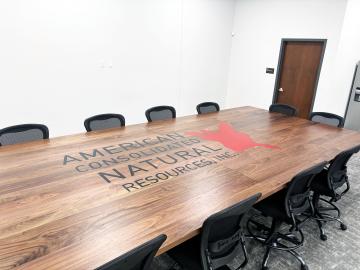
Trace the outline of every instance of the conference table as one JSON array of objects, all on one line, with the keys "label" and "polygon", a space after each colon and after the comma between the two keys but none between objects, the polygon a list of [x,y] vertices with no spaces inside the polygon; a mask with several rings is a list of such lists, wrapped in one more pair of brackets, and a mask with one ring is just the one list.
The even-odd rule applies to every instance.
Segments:
[{"label": "conference table", "polygon": [[262,199],[284,188],[295,174],[324,160],[330,160],[341,151],[360,143],[360,133],[312,122],[305,119],[287,116],[252,107],[240,107],[202,115],[193,115],[170,120],[131,125],[125,127],[66,136],[16,145],[0,147],[0,269],[94,269],[160,234],[166,234],[168,238],[159,251],[159,255],[198,234],[203,222],[207,217],[256,193],[262,193]]}]

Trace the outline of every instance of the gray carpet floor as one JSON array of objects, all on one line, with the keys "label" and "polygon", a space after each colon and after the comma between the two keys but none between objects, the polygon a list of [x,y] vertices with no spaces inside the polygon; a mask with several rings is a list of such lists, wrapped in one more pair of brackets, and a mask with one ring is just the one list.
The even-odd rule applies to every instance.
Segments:
[{"label": "gray carpet floor", "polygon": [[[348,230],[344,231],[340,230],[339,225],[333,222],[326,224],[324,228],[328,237],[328,241],[321,241],[319,238],[319,231],[315,222],[310,222],[303,227],[305,238],[304,246],[296,250],[303,258],[311,270],[360,270],[360,156],[359,154],[352,157],[348,164],[348,171],[351,187],[350,191],[340,200],[336,204],[340,209],[342,213],[342,218],[348,226]],[[296,259],[284,252],[276,251],[272,251],[268,266],[274,270],[285,270],[300,269],[300,265]],[[261,269],[261,264],[265,249],[261,244],[252,240],[247,240],[247,249],[249,253],[249,262],[244,269],[246,270]],[[153,270],[168,270],[172,269],[193,270],[191,269],[183,269],[172,260],[166,253],[154,259]],[[237,263],[242,261],[241,257],[235,260],[233,264],[229,266],[233,269],[240,265]]]}]

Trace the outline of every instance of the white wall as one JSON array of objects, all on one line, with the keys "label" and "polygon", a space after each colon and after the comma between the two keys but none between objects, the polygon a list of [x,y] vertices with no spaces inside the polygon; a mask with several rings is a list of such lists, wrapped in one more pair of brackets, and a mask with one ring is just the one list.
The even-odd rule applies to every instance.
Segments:
[{"label": "white wall", "polygon": [[333,79],[336,74],[343,71],[336,68],[337,55],[347,0],[237,0],[234,25],[234,35],[232,48],[227,101],[227,106],[230,107],[250,104],[259,107],[268,108],[272,101],[276,70],[274,75],[265,74],[266,67],[272,67],[277,68],[280,46],[282,38],[320,38],[328,40],[315,102],[313,110],[321,110],[343,114],[343,106],[338,106],[339,90],[333,88]]},{"label": "white wall", "polygon": [[328,41],[317,93],[314,110],[326,111],[343,114],[345,108],[355,64],[360,58],[360,36],[358,32],[360,25],[357,15],[360,5],[359,0],[150,0],[0,0],[0,96],[2,100],[0,108],[0,127],[27,122],[45,123],[50,127],[51,137],[84,131],[82,124],[85,117],[104,112],[118,112],[124,114],[128,124],[145,122],[144,112],[147,107],[162,104],[175,105],[180,116],[195,113],[195,104],[205,100],[218,101],[222,107],[249,105],[267,108],[272,100],[275,75],[265,74],[265,67],[277,67],[281,38],[326,38]]},{"label": "white wall", "polygon": [[181,108],[184,113],[189,114],[193,114],[197,104],[203,101],[215,101],[219,103],[221,107],[225,106],[229,65],[230,61],[230,52],[232,39],[231,35],[232,31],[235,6],[235,1],[223,0],[187,0],[184,2],[183,45],[182,79],[183,78],[181,97]]},{"label": "white wall", "polygon": [[[322,104],[322,107],[332,106],[343,114],[345,112],[351,86],[356,63],[360,60],[360,22],[359,18],[360,4],[360,0],[348,0],[341,36],[339,44],[338,52],[335,63],[336,71],[332,80],[332,84],[333,100],[327,101],[332,104]],[[324,101],[325,97],[323,97]]]},{"label": "white wall", "polygon": [[233,22],[234,0],[49,0],[5,0],[0,2],[0,95],[2,99],[0,110],[0,127],[27,122],[45,123],[49,126],[52,136],[64,135],[83,131],[82,123],[85,118],[94,114],[106,112],[118,112],[124,114],[129,124],[145,121],[144,112],[147,107],[163,104],[169,104],[177,107],[179,115],[195,113],[195,103],[205,100],[217,100],[224,106],[225,99],[231,42],[231,31]]}]

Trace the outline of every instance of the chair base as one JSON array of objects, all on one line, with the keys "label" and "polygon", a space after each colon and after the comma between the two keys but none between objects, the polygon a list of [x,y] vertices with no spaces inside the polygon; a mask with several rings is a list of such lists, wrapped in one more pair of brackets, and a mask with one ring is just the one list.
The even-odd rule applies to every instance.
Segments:
[{"label": "chair base", "polygon": [[[200,241],[201,239],[199,235],[170,250],[166,253],[174,260],[174,264],[171,266],[170,270],[176,270],[177,266],[183,269],[199,270],[203,269],[201,262],[200,247]],[[239,250],[243,249],[242,250],[244,258],[243,262],[234,270],[239,270],[245,266],[248,262],[248,256],[247,251],[245,245],[245,240],[243,236],[241,236]],[[220,262],[215,262],[216,258],[211,264],[209,262],[209,270],[232,270],[224,263],[230,263],[230,261],[222,263]]]},{"label": "chair base", "polygon": [[[309,268],[306,264],[304,260],[302,258],[296,251],[292,250],[288,250],[287,252],[289,253],[299,261],[301,265],[300,268],[302,270],[309,270]],[[270,256],[271,248],[272,247],[268,247],[264,256],[262,264],[262,270],[269,270],[269,268],[267,265]]]},{"label": "chair base", "polygon": [[225,266],[220,267],[222,268],[215,269],[218,270],[231,270],[231,268],[229,268],[229,267],[225,265]]},{"label": "chair base", "polygon": [[[267,270],[269,269],[268,265],[267,267],[270,256],[271,250],[275,249],[284,251],[289,253],[299,261],[301,266],[301,270],[308,270],[308,267],[305,262],[302,258],[295,250],[303,245],[304,237],[302,231],[299,229],[293,232],[289,231],[289,233],[281,233],[280,228],[283,223],[275,219],[272,220],[271,228],[265,225],[256,221],[255,218],[259,215],[254,215],[249,219],[247,223],[247,227],[249,234],[246,238],[253,239],[268,247],[267,248],[263,258],[262,266],[262,270]],[[255,233],[253,228],[250,227],[254,226],[257,231],[261,233],[260,235]],[[300,239],[295,235],[299,234]]]},{"label": "chair base", "polygon": [[[321,199],[319,195],[314,195],[314,212],[313,219],[316,220],[320,233],[320,239],[324,241],[328,240],[327,239],[327,234],[326,236],[323,226],[328,222],[334,221],[339,223],[340,225],[340,229],[344,231],[347,230],[347,226],[341,219],[341,213],[339,208],[330,200],[326,200],[322,198]],[[320,206],[320,201],[328,205],[330,206],[323,207],[325,206]],[[329,212],[335,212],[333,211],[337,212],[333,215],[329,214]]]},{"label": "chair base", "polygon": [[[176,267],[178,266],[182,268],[181,269],[183,268],[180,263],[175,262],[170,268],[170,270],[176,270],[180,269]],[[221,267],[216,269],[217,270],[231,270],[231,268],[226,265]]]}]

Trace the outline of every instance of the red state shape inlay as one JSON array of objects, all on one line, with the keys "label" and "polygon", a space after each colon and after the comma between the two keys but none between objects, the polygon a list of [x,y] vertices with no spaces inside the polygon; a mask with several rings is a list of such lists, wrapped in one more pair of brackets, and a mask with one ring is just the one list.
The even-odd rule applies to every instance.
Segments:
[{"label": "red state shape inlay", "polygon": [[277,146],[255,142],[249,135],[243,132],[236,131],[232,126],[225,122],[219,124],[219,130],[217,131],[202,130],[199,132],[186,132],[187,135],[201,138],[205,140],[216,141],[220,143],[227,148],[232,150],[236,152],[240,152],[250,148],[257,147],[261,147],[273,149],[278,149],[279,147]]}]

